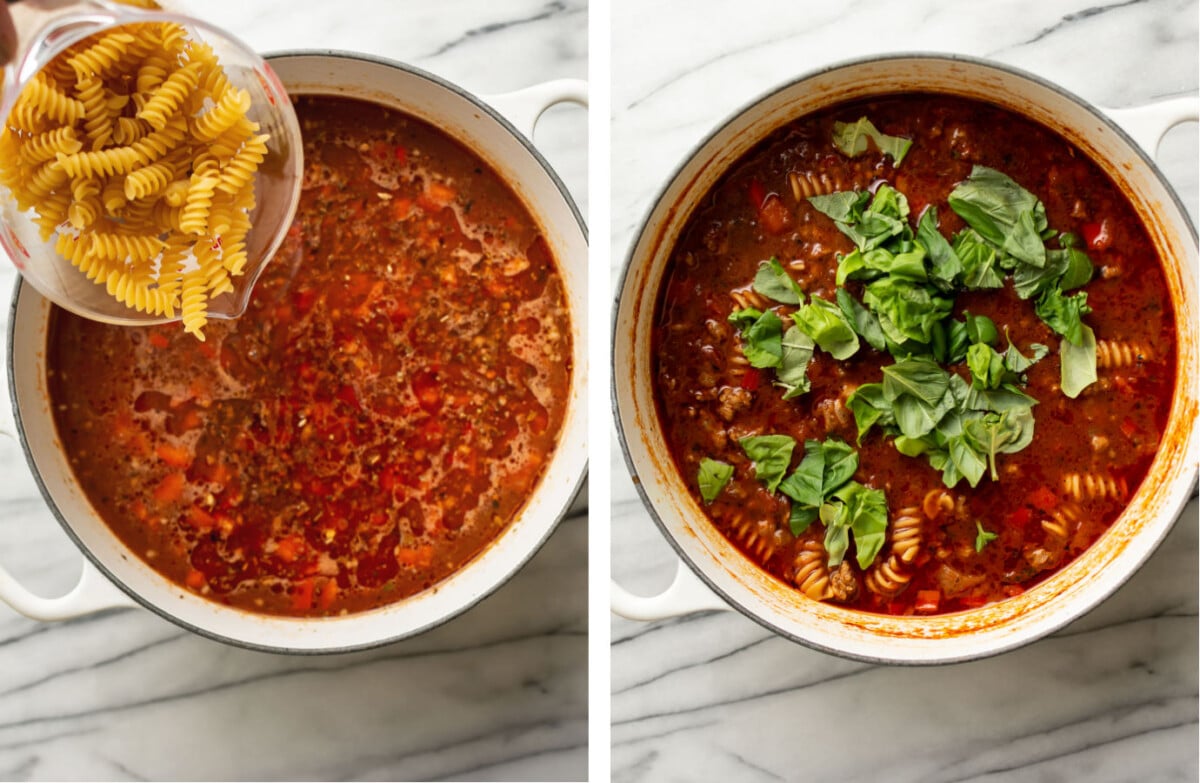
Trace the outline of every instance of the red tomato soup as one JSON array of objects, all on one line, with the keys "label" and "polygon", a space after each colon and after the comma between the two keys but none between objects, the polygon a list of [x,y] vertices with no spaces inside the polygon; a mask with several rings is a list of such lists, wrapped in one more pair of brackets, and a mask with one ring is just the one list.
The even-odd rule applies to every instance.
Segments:
[{"label": "red tomato soup", "polygon": [[414,118],[367,103],[323,97],[297,100],[306,156],[302,202],[286,241],[257,284],[247,313],[237,320],[211,322],[201,343],[179,327],[127,328],[96,324],[56,309],[52,316],[48,348],[48,383],[58,431],[77,478],[96,510],[132,551],[167,578],[216,602],[267,614],[317,616],[368,610],[425,590],[464,566],[508,526],[540,480],[563,422],[573,358],[564,287],[538,223],[488,164],[447,135]]},{"label": "red tomato soup", "polygon": [[970,609],[1022,593],[1067,565],[1110,527],[1146,475],[1167,421],[1176,375],[1175,319],[1160,260],[1132,207],[1096,164],[1048,129],[994,106],[945,96],[902,95],[828,109],[783,126],[731,167],[691,216],[671,256],[658,299],[653,336],[655,394],[668,450],[713,525],[748,557],[782,582],[814,599],[881,614],[938,614]]}]

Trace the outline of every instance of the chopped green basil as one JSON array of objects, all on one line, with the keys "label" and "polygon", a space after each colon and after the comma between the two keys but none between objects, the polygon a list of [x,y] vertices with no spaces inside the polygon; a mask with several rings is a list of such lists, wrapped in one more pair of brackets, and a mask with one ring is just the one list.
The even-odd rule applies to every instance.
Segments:
[{"label": "chopped green basil", "polygon": [[703,501],[710,505],[732,477],[734,468],[726,463],[708,458],[703,458],[700,463],[698,477],[698,483]]},{"label": "chopped green basil", "polygon": [[1060,342],[1061,386],[1063,393],[1068,397],[1074,399],[1088,386],[1097,380],[1096,365],[1096,341],[1092,329],[1086,325],[1080,325],[1080,342],[1076,344],[1065,339]]},{"label": "chopped green basil", "polygon": [[776,258],[761,262],[753,283],[753,289],[764,296],[782,303],[796,305],[803,303],[805,296],[804,292]]},{"label": "chopped green basil", "polygon": [[783,435],[767,435],[742,437],[739,442],[747,456],[754,464],[756,478],[767,486],[769,492],[775,492],[787,471],[795,444],[795,440],[789,436]]},{"label": "chopped green basil", "polygon": [[[790,521],[805,527],[815,518],[817,510],[834,492],[851,479],[858,467],[859,459],[853,448],[839,439],[832,437],[823,442],[811,439],[804,442],[805,456],[796,470],[780,484],[779,490],[793,501],[793,511]],[[793,529],[794,534],[798,535],[803,529]],[[809,509],[802,512],[796,509]]]},{"label": "chopped green basil", "polygon": [[852,123],[834,122],[833,143],[836,148],[848,157],[854,158],[866,151],[869,138],[882,154],[890,155],[894,161],[893,165],[898,168],[913,142],[909,139],[883,134],[865,116]]},{"label": "chopped green basil", "polygon": [[1040,296],[1035,305],[1035,312],[1048,326],[1076,346],[1082,346],[1082,316],[1092,311],[1087,304],[1087,292],[1080,292],[1070,296],[1064,295],[1061,289],[1056,287],[1047,290]]},{"label": "chopped green basil", "polygon": [[964,430],[966,437],[974,449],[987,458],[991,478],[994,482],[999,480],[995,459],[998,453],[1015,453],[1024,449],[1032,442],[1034,430],[1034,420],[1031,408],[1012,408],[1001,413],[990,413],[966,423]]},{"label": "chopped green basil", "polygon": [[918,223],[916,238],[926,250],[932,264],[932,277],[948,286],[953,284],[964,272],[963,263],[954,249],[938,230],[937,208],[931,205],[923,213]]},{"label": "chopped green basil", "polygon": [[1003,357],[987,344],[983,343],[977,343],[970,346],[967,353],[967,365],[972,377],[972,384],[978,388],[985,389],[998,389],[1005,377],[1006,371]]},{"label": "chopped green basil", "polygon": [[895,419],[891,404],[884,396],[882,384],[878,383],[868,383],[860,386],[847,398],[846,405],[855,417],[858,432],[857,441],[860,445],[864,435],[876,424],[886,427],[895,425]]},{"label": "chopped green basil", "polygon": [[807,368],[814,352],[814,342],[796,326],[791,326],[783,335],[781,343],[781,360],[776,372],[777,384],[785,390],[783,399],[791,399],[809,391],[810,383],[807,374]]},{"label": "chopped green basil", "polygon": [[851,295],[845,288],[839,287],[836,291],[837,302],[843,314],[856,333],[865,340],[874,349],[881,351],[886,349],[885,338],[877,317],[868,310]]},{"label": "chopped green basil", "polygon": [[885,277],[868,284],[862,301],[878,316],[883,332],[898,344],[910,339],[926,344],[930,342],[934,325],[949,315],[953,306],[953,300],[933,293],[929,288],[898,277]]},{"label": "chopped green basil", "polygon": [[995,248],[990,245],[973,229],[967,228],[955,235],[952,247],[963,266],[963,286],[968,289],[986,289],[1003,287],[1003,277],[997,270],[998,258]]},{"label": "chopped green basil", "polygon": [[1044,206],[1035,196],[1006,175],[994,169],[976,165],[967,179],[957,185],[948,197],[949,206],[987,241],[1007,255],[1029,264],[1040,267],[1045,265],[1046,251],[1041,233],[1048,228]]},{"label": "chopped green basil", "polygon": [[885,540],[888,521],[886,496],[882,490],[869,488],[855,481],[849,481],[833,494],[830,501],[821,506],[819,515],[826,528],[825,544],[829,556],[828,564],[831,568],[841,564],[848,546],[848,533],[853,532],[856,548],[856,559],[861,569],[867,569],[877,556]]},{"label": "chopped green basil", "polygon": [[853,355],[859,348],[858,338],[851,324],[835,303],[814,296],[808,304],[801,307],[793,316],[796,325],[806,334],[814,340],[819,347],[832,355],[835,359],[844,360]]},{"label": "chopped green basil", "polygon": [[974,545],[976,553],[982,552],[986,545],[997,538],[998,534],[985,530],[982,526],[981,522],[976,520],[977,534]]},{"label": "chopped green basil", "polygon": [[743,333],[744,340],[743,351],[751,366],[758,368],[776,367],[780,365],[782,354],[782,320],[773,310],[766,310]]},{"label": "chopped green basil", "polygon": [[807,199],[813,207],[838,223],[850,223],[857,222],[861,216],[863,210],[871,199],[871,193],[867,191],[844,191],[812,196]]},{"label": "chopped green basil", "polygon": [[982,343],[994,346],[998,340],[998,331],[993,321],[986,316],[976,316],[969,313],[964,313],[967,336],[971,343]]}]

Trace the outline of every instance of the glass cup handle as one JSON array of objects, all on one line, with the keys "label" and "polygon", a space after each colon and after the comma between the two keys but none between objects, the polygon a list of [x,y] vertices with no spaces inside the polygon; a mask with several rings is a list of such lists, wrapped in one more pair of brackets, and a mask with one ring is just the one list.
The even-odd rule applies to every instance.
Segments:
[{"label": "glass cup handle", "polygon": [[566,102],[576,103],[588,107],[588,85],[586,81],[575,79],[561,79],[546,82],[511,92],[482,97],[483,101],[496,109],[529,139],[533,138],[534,129],[540,116],[551,106]]},{"label": "glass cup handle", "polygon": [[622,617],[633,620],[652,621],[672,618],[707,611],[730,611],[731,607],[698,578],[683,561],[679,559],[673,581],[663,592],[652,596],[640,596],[627,591],[613,580],[610,585],[610,604],[612,612]]},{"label": "glass cup handle", "polygon": [[[63,596],[48,598],[37,595],[24,586],[2,566],[0,566],[0,600],[18,612],[30,618],[41,621],[55,621],[71,619],[110,609],[136,607],[137,603],[114,585],[92,565],[89,560],[83,558],[80,576],[74,587]],[[19,443],[12,411],[12,401],[7,393],[0,393],[0,435],[5,436]]]},{"label": "glass cup handle", "polygon": [[1139,106],[1119,109],[1103,108],[1102,111],[1106,114],[1131,137],[1151,158],[1155,158],[1160,141],[1170,129],[1184,122],[1200,120],[1200,96],[1188,95]]}]

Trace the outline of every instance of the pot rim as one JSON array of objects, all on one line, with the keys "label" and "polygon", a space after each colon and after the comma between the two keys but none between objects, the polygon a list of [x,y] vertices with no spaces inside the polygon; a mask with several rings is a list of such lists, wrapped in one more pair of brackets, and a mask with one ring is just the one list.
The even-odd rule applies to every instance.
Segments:
[{"label": "pot rim", "polygon": [[[453,620],[495,593],[511,580],[539,552],[567,515],[589,475],[587,461],[567,495],[568,499],[535,543],[508,567],[492,586],[446,613],[418,626],[358,644],[305,648],[260,643],[232,637],[188,622],[126,585],[77,535],[54,499],[37,467],[17,402],[17,382],[13,358],[16,341],[16,321],[18,304],[25,284],[19,275],[9,305],[6,366],[12,414],[20,445],[29,469],[48,508],[73,544],[101,574],[143,608],[164,619],[201,637],[247,650],[302,656],[331,655],[368,650],[388,645],[426,632]],[[268,63],[290,57],[325,57],[334,59],[363,61],[406,72],[428,81],[467,101],[486,114],[519,142],[551,179],[571,212],[586,244],[588,236],[586,224],[573,198],[554,169],[528,138],[494,108],[460,86],[414,66],[387,58],[344,50],[326,49],[289,49],[265,53],[261,56]],[[301,624],[326,621],[330,618],[274,618]],[[250,612],[210,602],[221,610],[254,616]],[[384,608],[349,615],[345,622],[352,622],[354,617],[366,617]],[[472,568],[476,559],[487,551],[487,547],[462,568]],[[534,489],[535,494],[543,487],[540,483]]]},{"label": "pot rim", "polygon": [[621,416],[615,346],[619,335],[618,317],[623,294],[635,260],[635,255],[652,217],[680,176],[702,150],[748,112],[782,92],[806,81],[838,71],[874,63],[894,61],[937,61],[963,64],[1000,71],[1026,80],[1053,92],[1082,108],[1121,138],[1164,187],[1189,230],[1193,244],[1197,242],[1197,228],[1179,196],[1148,153],[1108,115],[1090,102],[1054,82],[1018,67],[979,57],[943,52],[898,51],[843,60],[810,70],[759,93],[727,115],[688,150],[664,181],[643,213],[637,232],[631,240],[613,294],[610,336],[610,403],[624,463],[643,505],[676,555],[707,588],[740,613],[773,633],[800,645],[844,658],[875,664],[919,667],[951,664],[986,658],[1016,649],[1046,637],[1092,612],[1128,581],[1157,550],[1162,541],[1178,521],[1183,505],[1198,494],[1196,471],[1192,471],[1192,489],[1173,513],[1172,521],[1159,532],[1153,546],[1095,602],[1090,605],[1055,618],[1034,636],[1002,641],[983,651],[926,659],[900,659],[848,651],[797,636],[744,605],[710,578],[673,534],[652,502],[634,462]]}]

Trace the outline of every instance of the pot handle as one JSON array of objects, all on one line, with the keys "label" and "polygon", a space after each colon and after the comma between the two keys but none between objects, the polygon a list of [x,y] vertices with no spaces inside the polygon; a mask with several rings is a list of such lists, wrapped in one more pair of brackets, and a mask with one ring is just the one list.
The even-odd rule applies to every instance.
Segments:
[{"label": "pot handle", "polygon": [[[41,621],[56,621],[70,619],[110,609],[136,607],[137,603],[115,586],[92,565],[85,557],[82,562],[82,570],[75,586],[62,597],[48,598],[37,595],[26,588],[2,566],[0,566],[0,600],[18,612],[30,618]],[[13,402],[7,393],[0,393],[0,434],[18,442],[12,408]]]},{"label": "pot handle", "polygon": [[610,608],[615,614],[631,620],[653,621],[672,618],[707,611],[728,611],[732,608],[718,596],[693,573],[683,561],[679,559],[674,580],[663,592],[653,596],[641,596],[630,593],[614,581],[610,585]]},{"label": "pot handle", "polygon": [[546,82],[511,92],[482,97],[484,101],[495,108],[528,138],[532,141],[534,129],[540,116],[551,106],[565,102],[571,102],[588,107],[588,85],[586,81],[575,79],[560,79]]},{"label": "pot handle", "polygon": [[1200,96],[1188,95],[1139,106],[1119,109],[1104,109],[1105,113],[1125,131],[1151,158],[1155,157],[1159,145],[1162,139],[1170,129],[1183,122],[1200,120]]}]

